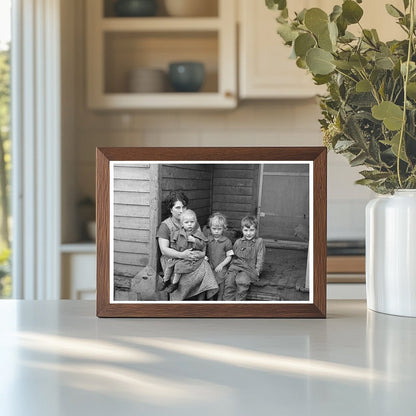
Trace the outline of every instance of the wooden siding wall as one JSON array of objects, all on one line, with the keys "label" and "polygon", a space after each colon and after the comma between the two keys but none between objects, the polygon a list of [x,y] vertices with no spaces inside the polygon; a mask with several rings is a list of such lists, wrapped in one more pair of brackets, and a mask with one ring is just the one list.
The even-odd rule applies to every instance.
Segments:
[{"label": "wooden siding wall", "polygon": [[[208,218],[211,213],[211,207],[212,165],[204,164],[177,164],[167,165],[162,165],[161,179],[162,201],[166,198],[170,191],[177,190],[183,190],[189,199],[189,208],[196,212],[201,227],[206,223]],[[166,212],[162,214],[166,217]]]},{"label": "wooden siding wall", "polygon": [[159,194],[158,177],[159,165],[147,164],[122,164],[114,166],[114,277],[115,301],[124,299],[123,293],[130,290],[131,279],[147,265],[156,268],[156,243],[155,234],[159,219]]},{"label": "wooden siding wall", "polygon": [[213,197],[213,201],[212,210],[221,212],[227,217],[229,229],[240,230],[240,222],[243,217],[247,215],[255,215],[257,206],[258,197],[259,165],[249,164],[215,164],[213,171],[213,187],[212,191]]}]

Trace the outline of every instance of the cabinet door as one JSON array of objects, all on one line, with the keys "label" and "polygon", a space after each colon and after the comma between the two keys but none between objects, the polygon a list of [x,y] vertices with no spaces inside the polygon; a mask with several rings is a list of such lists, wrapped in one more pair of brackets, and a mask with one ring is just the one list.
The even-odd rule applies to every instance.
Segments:
[{"label": "cabinet door", "polygon": [[[239,69],[239,86],[241,98],[301,98],[310,97],[322,92],[322,89],[314,85],[310,74],[296,66],[295,60],[289,58],[292,50],[283,44],[282,38],[277,34],[276,11],[272,11],[267,8],[264,1],[239,0],[240,28]],[[324,3],[329,1],[298,0],[296,4],[296,11],[312,7],[320,7],[329,11],[332,7],[325,7]]]},{"label": "cabinet door", "polygon": [[62,256],[62,299],[83,300],[95,300],[96,284],[96,257],[95,253],[64,253]]},{"label": "cabinet door", "polygon": [[[277,24],[275,18],[279,12],[268,10],[264,1],[238,0],[240,25],[239,70],[239,89],[241,98],[303,98],[325,93],[325,88],[314,85],[310,74],[296,66],[295,61],[289,58],[292,50],[284,44],[277,32]],[[361,22],[362,26],[368,28],[376,28],[382,41],[386,41],[395,38],[403,38],[403,33],[395,21],[386,11],[384,3],[377,0],[367,0],[360,5],[364,10],[364,15]],[[299,11],[304,8],[319,7],[329,13],[335,4],[342,4],[341,0],[300,0],[289,3],[289,12]],[[402,0],[393,0],[388,2],[396,5],[399,9],[403,8]],[[357,34],[360,30],[359,25],[352,25],[347,29]]]}]

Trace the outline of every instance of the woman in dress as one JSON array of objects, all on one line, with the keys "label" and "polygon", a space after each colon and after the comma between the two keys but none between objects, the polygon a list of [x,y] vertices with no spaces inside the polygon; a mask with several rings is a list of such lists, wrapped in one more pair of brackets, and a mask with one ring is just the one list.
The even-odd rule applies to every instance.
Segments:
[{"label": "woman in dress", "polygon": [[[200,260],[205,254],[200,251],[194,251],[190,249],[181,252],[174,250],[171,246],[171,237],[174,232],[180,229],[181,225],[180,220],[181,214],[187,209],[189,200],[185,194],[181,191],[172,191],[166,199],[167,206],[170,216],[161,223],[157,232],[158,243],[162,255],[160,259],[163,271],[165,269],[167,260],[171,258],[191,260]],[[194,271],[182,275],[178,288],[170,294],[170,300],[179,301],[197,297],[199,300],[210,299],[218,292],[218,285],[207,261],[203,261],[199,267]]]}]

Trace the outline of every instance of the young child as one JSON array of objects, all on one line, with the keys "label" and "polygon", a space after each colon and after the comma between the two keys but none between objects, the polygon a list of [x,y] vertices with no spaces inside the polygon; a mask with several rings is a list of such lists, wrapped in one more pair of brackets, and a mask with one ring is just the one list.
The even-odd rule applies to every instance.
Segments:
[{"label": "young child", "polygon": [[227,221],[224,215],[218,212],[216,212],[209,217],[208,223],[211,233],[208,237],[207,252],[208,260],[213,271],[219,287],[218,296],[217,300],[222,302],[224,293],[224,286],[226,270],[226,266],[231,262],[232,257],[232,242],[225,236],[223,234],[227,227]]},{"label": "young child", "polygon": [[[200,230],[197,221],[196,215],[194,211],[188,209],[181,214],[181,229],[171,234],[170,247],[180,252],[182,252],[189,249],[201,251],[205,253],[207,238]],[[198,268],[204,259],[203,257],[198,260],[190,260],[171,258],[167,261],[164,273],[163,282],[163,289],[167,287],[167,292],[171,293],[177,289],[182,274],[194,271]],[[173,278],[171,278],[173,273]]]},{"label": "young child", "polygon": [[245,301],[251,283],[259,280],[260,274],[262,270],[265,256],[265,248],[263,239],[256,237],[258,224],[257,219],[253,216],[246,216],[241,221],[243,237],[237,240],[233,247],[233,257],[229,268],[225,278],[225,284],[224,301]]}]

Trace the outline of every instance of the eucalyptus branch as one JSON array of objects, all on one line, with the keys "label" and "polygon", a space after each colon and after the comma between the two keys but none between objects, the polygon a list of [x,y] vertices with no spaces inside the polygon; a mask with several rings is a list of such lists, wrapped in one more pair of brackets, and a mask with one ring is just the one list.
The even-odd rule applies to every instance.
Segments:
[{"label": "eucalyptus branch", "polygon": [[367,81],[370,85],[372,94],[378,105],[381,101],[377,91],[374,85],[369,78],[364,68],[362,66],[362,71],[360,71],[360,73],[361,77]]},{"label": "eucalyptus branch", "polygon": [[400,170],[400,158],[404,139],[404,135],[406,124],[407,97],[407,85],[409,77],[409,71],[412,53],[413,46],[414,28],[414,0],[410,0],[409,4],[410,8],[410,26],[409,31],[408,50],[406,64],[406,71],[404,76],[404,80],[403,93],[404,93],[403,108],[402,124],[401,127],[397,158],[397,174],[400,187],[403,188]]},{"label": "eucalyptus branch", "polygon": [[395,80],[394,79],[393,84],[392,90],[390,95],[389,100],[395,102],[395,100],[393,100],[394,96],[393,98],[394,94],[394,91],[396,87],[397,81]]},{"label": "eucalyptus branch", "polygon": [[344,73],[340,70],[337,68],[335,68],[335,71],[349,79],[355,83],[357,83],[357,80],[354,78],[345,73]]}]

